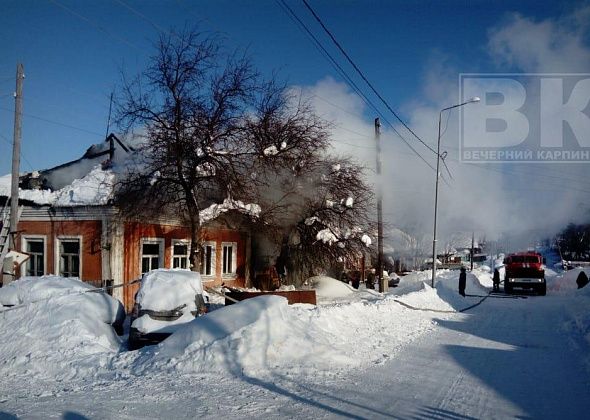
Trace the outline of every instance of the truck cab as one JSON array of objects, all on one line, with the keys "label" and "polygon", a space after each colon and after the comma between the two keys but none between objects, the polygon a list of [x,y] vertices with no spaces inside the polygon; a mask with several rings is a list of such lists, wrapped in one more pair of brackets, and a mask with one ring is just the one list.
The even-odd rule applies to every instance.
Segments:
[{"label": "truck cab", "polygon": [[546,284],[544,268],[544,259],[541,254],[534,252],[523,252],[508,255],[504,260],[505,270],[504,289],[506,293],[512,293],[514,288],[531,289],[535,290],[540,295],[546,295]]}]

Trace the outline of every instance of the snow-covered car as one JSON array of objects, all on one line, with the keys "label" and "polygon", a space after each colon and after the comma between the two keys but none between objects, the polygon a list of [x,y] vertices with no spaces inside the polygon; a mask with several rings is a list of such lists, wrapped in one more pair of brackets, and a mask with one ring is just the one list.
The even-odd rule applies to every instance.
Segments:
[{"label": "snow-covered car", "polygon": [[400,277],[395,273],[393,272],[389,274],[385,271],[384,272],[384,278],[388,283],[388,287],[396,287],[398,286],[400,281]]},{"label": "snow-covered car", "polygon": [[[123,326],[126,315],[122,303],[109,295],[102,290],[82,281],[78,278],[53,276],[24,277],[0,288],[0,306],[9,308],[29,304],[40,308],[45,307],[54,312],[56,306],[60,308],[60,314],[52,313],[56,323],[62,318],[71,318],[78,317],[82,318],[90,324],[97,321],[111,325],[119,336],[123,334]],[[36,308],[31,308],[32,312]]]},{"label": "snow-covered car", "polygon": [[181,327],[207,311],[201,278],[199,273],[182,269],[157,269],[144,274],[138,291],[135,298],[135,304],[132,312],[129,339],[129,350],[136,350],[146,345],[157,344],[165,339]]}]

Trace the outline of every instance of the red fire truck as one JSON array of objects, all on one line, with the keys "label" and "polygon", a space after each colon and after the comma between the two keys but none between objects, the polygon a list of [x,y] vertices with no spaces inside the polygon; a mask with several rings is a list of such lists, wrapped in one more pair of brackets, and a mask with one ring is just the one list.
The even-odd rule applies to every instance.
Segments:
[{"label": "red fire truck", "polygon": [[544,268],[544,259],[541,254],[534,252],[522,252],[508,255],[504,260],[505,270],[504,289],[506,293],[512,293],[515,287],[526,289],[532,289],[537,291],[541,295],[546,295],[546,284]]}]

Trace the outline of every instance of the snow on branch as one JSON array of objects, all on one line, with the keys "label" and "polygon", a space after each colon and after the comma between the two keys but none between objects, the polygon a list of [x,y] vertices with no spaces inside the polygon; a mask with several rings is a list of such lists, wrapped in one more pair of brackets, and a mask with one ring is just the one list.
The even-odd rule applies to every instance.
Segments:
[{"label": "snow on branch", "polygon": [[251,217],[255,218],[259,217],[262,208],[257,204],[244,204],[242,201],[226,198],[222,204],[213,204],[207,208],[199,212],[200,220],[201,224],[204,224],[219,217],[222,214],[232,210],[236,210]]}]

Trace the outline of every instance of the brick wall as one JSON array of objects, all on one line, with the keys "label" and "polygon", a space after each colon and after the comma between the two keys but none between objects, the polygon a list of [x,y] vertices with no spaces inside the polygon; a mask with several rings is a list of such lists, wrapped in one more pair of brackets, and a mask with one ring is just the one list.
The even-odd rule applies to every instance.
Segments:
[{"label": "brick wall", "polygon": [[[79,237],[81,240],[81,279],[89,281],[98,281],[102,280],[101,256],[101,236],[102,226],[101,221],[20,221],[18,225],[19,233],[17,243],[17,248],[23,250],[23,238],[30,237],[43,237],[45,240],[45,274],[59,274],[59,263],[57,253],[57,238],[69,238]],[[23,267],[22,275],[26,274]]]}]

